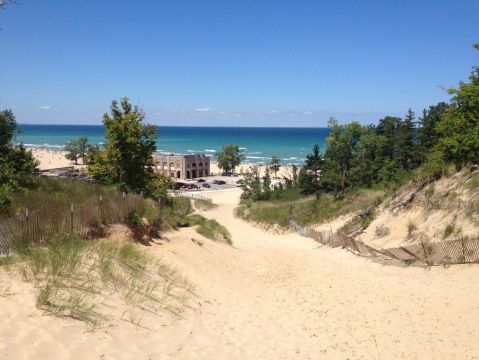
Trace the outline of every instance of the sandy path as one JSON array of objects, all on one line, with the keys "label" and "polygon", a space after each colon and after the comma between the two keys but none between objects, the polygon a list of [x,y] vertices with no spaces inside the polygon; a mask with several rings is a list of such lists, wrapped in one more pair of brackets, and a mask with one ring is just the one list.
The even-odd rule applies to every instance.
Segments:
[{"label": "sandy path", "polygon": [[89,334],[80,323],[40,315],[34,307],[34,300],[27,285],[19,283],[12,290],[18,294],[0,298],[0,358],[45,359],[255,359],[383,359],[387,358],[422,359],[479,359],[479,266],[457,266],[446,269],[401,268],[381,265],[355,256],[339,249],[318,248],[311,240],[293,234],[273,235],[233,217],[233,210],[238,200],[239,190],[205,193],[221,206],[203,215],[217,220],[228,227],[233,237],[234,247],[205,240],[201,247],[190,241],[191,237],[200,238],[192,228],[170,233],[169,242],[149,248],[172,262],[197,285],[197,296],[191,309],[179,320],[160,319],[154,332],[123,322]]}]

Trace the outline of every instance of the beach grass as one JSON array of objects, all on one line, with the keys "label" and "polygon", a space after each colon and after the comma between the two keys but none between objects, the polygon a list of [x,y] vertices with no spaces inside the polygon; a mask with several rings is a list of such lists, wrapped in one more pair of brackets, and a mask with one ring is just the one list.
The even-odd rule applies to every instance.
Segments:
[{"label": "beach grass", "polygon": [[218,205],[212,202],[212,201],[200,199],[195,199],[194,202],[195,209],[196,208],[200,210],[206,211],[214,209],[218,207]]},{"label": "beach grass", "polygon": [[297,190],[285,191],[286,194],[282,197],[269,201],[260,201],[254,202],[250,200],[244,200],[235,210],[236,216],[245,220],[265,225],[278,225],[284,228],[289,228],[289,220],[293,220],[302,225],[308,225],[321,223],[339,216],[360,211],[372,207],[377,206],[382,200],[384,195],[384,191],[367,189],[348,193],[345,197],[338,199],[329,194],[320,194],[319,196],[299,197]]},{"label": "beach grass", "polygon": [[[45,247],[37,248],[24,255],[20,267],[24,279],[34,284],[37,293],[36,306],[46,312],[55,316],[70,318],[81,321],[92,327],[98,327],[108,320],[102,305],[106,299],[117,293],[126,309],[124,314],[141,313],[145,311],[156,313],[163,310],[179,315],[183,311],[194,288],[188,281],[177,273],[172,267],[160,260],[149,255],[137,244],[129,242],[121,242],[108,240],[88,241],[74,236],[61,243],[52,243]],[[133,317],[129,316],[132,323],[139,324]]]},{"label": "beach grass", "polygon": [[231,236],[227,228],[222,225],[213,219],[207,219],[200,215],[195,214],[187,217],[187,221],[190,226],[197,226],[196,231],[200,234],[209,239],[217,241],[222,241],[227,243],[231,245],[232,241]]}]

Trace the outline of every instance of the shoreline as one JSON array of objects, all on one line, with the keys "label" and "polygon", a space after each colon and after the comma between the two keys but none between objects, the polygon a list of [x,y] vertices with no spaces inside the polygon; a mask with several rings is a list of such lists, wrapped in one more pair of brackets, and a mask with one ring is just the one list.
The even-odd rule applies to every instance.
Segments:
[{"label": "shoreline", "polygon": [[[76,166],[73,161],[71,161],[65,158],[65,150],[58,148],[25,146],[27,150],[31,150],[33,155],[39,162],[38,170],[45,170],[71,166],[79,169],[84,167],[81,162]],[[239,165],[236,170],[238,174],[246,172],[250,167],[257,166],[261,177],[262,177],[267,166],[268,165],[258,165],[257,163],[245,162]],[[210,172],[211,176],[221,176],[221,172],[219,168],[216,160],[210,160]],[[292,166],[282,165],[278,173],[278,177],[281,178],[284,176],[291,176],[292,172]]]}]

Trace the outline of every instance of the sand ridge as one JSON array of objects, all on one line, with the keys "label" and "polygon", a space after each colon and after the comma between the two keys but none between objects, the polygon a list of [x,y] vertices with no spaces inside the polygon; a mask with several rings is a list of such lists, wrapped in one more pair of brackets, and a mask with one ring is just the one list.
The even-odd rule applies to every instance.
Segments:
[{"label": "sand ridge", "polygon": [[[240,189],[218,192],[204,192],[220,206],[201,214],[216,219],[231,231],[234,246],[213,242],[203,238],[190,228],[168,233],[165,240],[146,249],[161,256],[196,284],[196,296],[192,299],[191,308],[180,318],[145,319],[154,328],[146,329],[121,321],[90,333],[82,323],[46,316],[36,309],[31,286],[2,272],[0,279],[0,290],[8,285],[12,295],[0,296],[0,358],[12,359],[302,359],[471,359],[479,357],[479,333],[476,328],[479,318],[479,267],[474,265],[453,266],[447,269],[439,267],[429,269],[386,266],[357,257],[343,250],[320,247],[311,240],[292,233],[272,234],[234,217],[233,211],[239,199]],[[198,246],[191,238],[201,239],[204,246]]]}]

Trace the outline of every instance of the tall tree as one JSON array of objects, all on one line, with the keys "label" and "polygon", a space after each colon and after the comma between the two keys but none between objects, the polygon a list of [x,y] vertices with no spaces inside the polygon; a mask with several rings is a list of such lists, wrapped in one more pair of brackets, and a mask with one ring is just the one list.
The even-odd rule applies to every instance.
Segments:
[{"label": "tall tree", "polygon": [[320,178],[320,172],[322,168],[324,163],[324,159],[322,154],[321,154],[319,145],[313,145],[312,153],[306,155],[305,163],[302,170],[300,171],[298,179],[298,185],[303,193],[308,194],[312,194],[318,191],[320,187],[319,176]]},{"label": "tall tree", "polygon": [[[458,168],[467,163],[479,164],[479,66],[475,66],[469,77],[469,82],[459,82],[459,88],[451,88],[449,92],[452,96],[451,105],[437,125],[436,129],[439,136],[439,140],[435,150],[441,153],[445,161],[451,161],[455,163]],[[479,44],[475,44],[474,47],[479,50]]]},{"label": "tall tree", "polygon": [[397,152],[397,159],[403,168],[407,170],[410,170],[417,166],[419,158],[418,147],[417,149],[415,138],[415,113],[410,108],[403,122],[401,123],[398,134],[399,135],[398,140],[399,147]]},{"label": "tall tree", "polygon": [[103,117],[103,123],[105,127],[105,135],[107,142],[104,150],[97,148],[92,149],[87,156],[90,174],[100,182],[117,184],[128,191],[138,192],[142,191],[147,195],[157,198],[166,197],[166,187],[171,186],[171,180],[154,173],[154,163],[153,154],[156,150],[157,126],[142,123],[146,115],[137,107],[133,107],[127,98],[122,98],[119,105],[117,101],[113,101],[110,108],[110,114],[105,113]]},{"label": "tall tree", "polygon": [[431,106],[426,110],[425,108],[423,111],[423,116],[419,120],[418,138],[420,147],[421,157],[423,160],[429,151],[437,144],[439,136],[436,129],[437,124],[441,121],[449,107],[448,103],[442,102],[438,103],[438,104]]},{"label": "tall tree", "polygon": [[69,160],[74,161],[76,165],[77,163],[78,165],[78,161],[80,158],[83,160],[88,150],[89,145],[88,144],[88,139],[85,137],[79,137],[81,138],[75,140],[71,140],[66,143],[64,147],[66,151],[65,157]]},{"label": "tall tree", "polygon": [[234,172],[235,168],[240,165],[244,158],[243,150],[237,145],[232,144],[228,144],[223,146],[222,150],[217,154],[218,162],[218,167],[224,171],[227,174]]},{"label": "tall tree", "polygon": [[354,161],[358,147],[360,138],[362,131],[362,127],[356,121],[346,125],[339,125],[334,119],[329,122],[330,133],[327,139],[327,149],[325,155],[325,160],[324,169],[321,178],[321,183],[334,192],[336,196],[344,196],[348,184],[348,180],[352,166],[354,165]]},{"label": "tall tree", "polygon": [[271,162],[269,167],[272,172],[273,170],[274,176],[276,179],[277,177],[277,172],[280,170],[281,166],[281,161],[279,157],[273,155],[271,161]]},{"label": "tall tree", "polygon": [[398,158],[397,154],[400,152],[399,134],[402,124],[402,120],[398,117],[394,117],[388,116],[380,120],[376,128],[376,134],[383,136],[385,142],[383,150],[383,156],[390,160],[394,160]]},{"label": "tall tree", "polygon": [[269,200],[271,196],[271,181],[270,172],[268,167],[266,167],[265,172],[262,179],[263,179],[262,188],[261,199],[264,200]]},{"label": "tall tree", "polygon": [[18,128],[14,114],[11,110],[4,110],[0,112],[0,212],[8,211],[11,193],[22,189],[34,186],[36,182],[34,176],[35,172],[37,171],[38,161],[34,159],[31,151],[26,150],[23,145],[14,145],[13,142],[18,131]]}]

